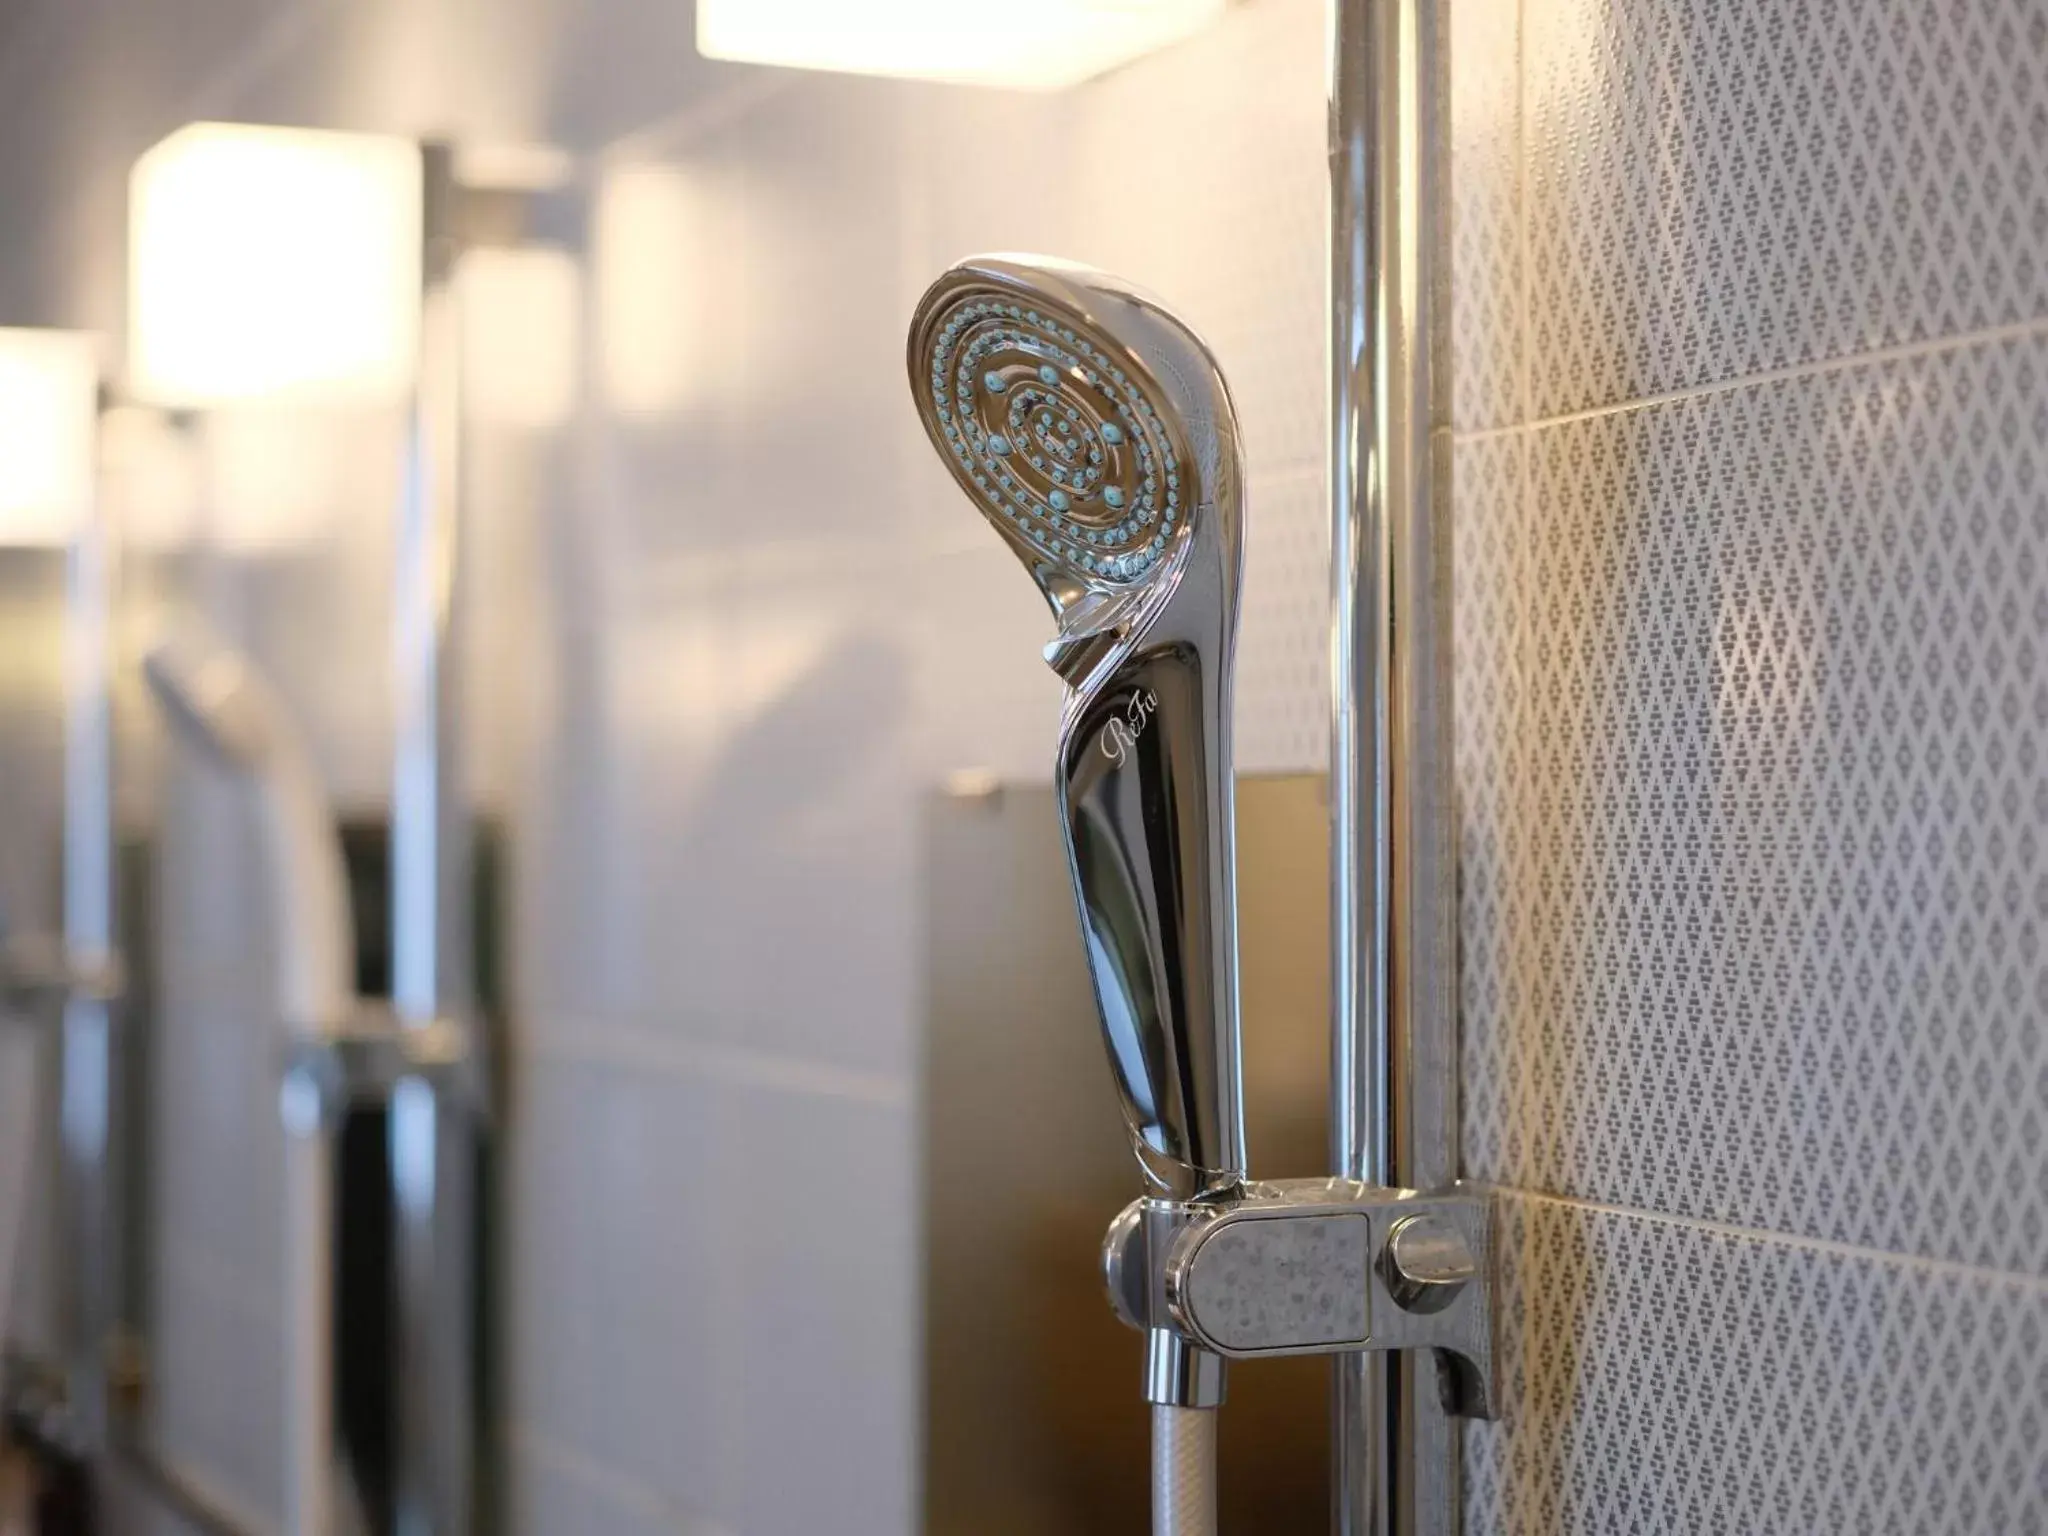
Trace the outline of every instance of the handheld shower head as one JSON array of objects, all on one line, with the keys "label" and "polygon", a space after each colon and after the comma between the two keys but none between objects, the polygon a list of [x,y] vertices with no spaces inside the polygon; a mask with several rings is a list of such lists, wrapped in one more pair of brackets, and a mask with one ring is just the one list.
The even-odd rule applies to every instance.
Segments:
[{"label": "handheld shower head", "polygon": [[961,487],[1022,561],[1052,608],[1059,630],[1045,657],[1068,686],[1057,753],[1057,790],[1088,960],[1124,1111],[1150,1194],[1180,1201],[1235,1194],[1244,1178],[1237,997],[1230,701],[1242,544],[1242,465],[1235,413],[1220,370],[1201,340],[1159,301],[1106,274],[1044,258],[986,256],[966,260],[942,275],[916,307],[907,351],[911,384],[926,431]]},{"label": "handheld shower head", "polygon": [[189,635],[151,645],[141,664],[149,689],[182,737],[222,767],[250,778],[259,791],[265,815],[265,852],[281,951],[278,1006],[283,1025],[296,1033],[315,1036],[345,1025],[353,1008],[354,931],[339,838],[312,759],[276,692],[243,656],[224,645]]}]

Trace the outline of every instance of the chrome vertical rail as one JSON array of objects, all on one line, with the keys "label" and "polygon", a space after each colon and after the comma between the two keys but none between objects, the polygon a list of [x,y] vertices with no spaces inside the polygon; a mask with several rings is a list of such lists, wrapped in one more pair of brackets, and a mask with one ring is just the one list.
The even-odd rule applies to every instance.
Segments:
[{"label": "chrome vertical rail", "polygon": [[95,507],[89,510],[67,552],[64,616],[63,919],[65,958],[70,975],[62,1011],[60,1125],[66,1289],[63,1338],[69,1423],[85,1451],[105,1445],[107,1426],[106,1346],[112,1322],[112,1279],[116,1271],[110,1159],[113,1082],[114,981],[116,977],[113,764],[110,661],[113,588],[112,533]]},{"label": "chrome vertical rail", "polygon": [[[1438,191],[1436,0],[1331,0],[1333,672],[1333,1154],[1336,1173],[1375,1185],[1432,1192],[1454,1179],[1454,837],[1450,786],[1448,576],[1432,477],[1432,213]],[[1333,1370],[1334,1529],[1342,1536],[1419,1536],[1456,1529],[1457,1432],[1439,1406],[1432,1363],[1426,1352],[1340,1355]]]},{"label": "chrome vertical rail", "polygon": [[[461,344],[455,271],[459,250],[459,189],[449,148],[422,146],[424,199],[420,351],[408,446],[395,587],[396,758],[391,831],[392,1001],[401,1028],[424,1031],[440,1020],[471,1020],[474,1004],[470,832],[459,703],[463,516]],[[397,1524],[400,1536],[468,1536],[474,1512],[475,1121],[460,1096],[415,1073],[397,1082],[389,1105],[398,1274]]]}]

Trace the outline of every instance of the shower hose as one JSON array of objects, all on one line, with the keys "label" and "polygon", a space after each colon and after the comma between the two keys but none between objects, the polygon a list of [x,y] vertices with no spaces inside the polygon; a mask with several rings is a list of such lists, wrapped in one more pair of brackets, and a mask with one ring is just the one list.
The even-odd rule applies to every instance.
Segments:
[{"label": "shower hose", "polygon": [[1216,1536],[1216,1410],[1154,1405],[1153,1412],[1152,1483],[1154,1536]]}]

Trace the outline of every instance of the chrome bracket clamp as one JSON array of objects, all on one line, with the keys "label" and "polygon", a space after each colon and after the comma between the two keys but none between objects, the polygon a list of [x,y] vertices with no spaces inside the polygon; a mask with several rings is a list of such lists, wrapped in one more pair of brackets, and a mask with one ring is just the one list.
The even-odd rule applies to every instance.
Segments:
[{"label": "chrome bracket clamp", "polygon": [[1445,1410],[1468,1417],[1488,1417],[1494,1400],[1490,1218],[1484,1197],[1458,1188],[1430,1194],[1373,1187],[1335,1178],[1250,1185],[1238,1199],[1210,1206],[1140,1199],[1119,1215],[1104,1242],[1104,1270],[1112,1304],[1122,1321],[1141,1330],[1165,1329],[1220,1357],[1237,1358],[1419,1348],[1434,1351]]},{"label": "chrome bracket clamp", "polygon": [[295,1040],[287,1048],[282,1070],[281,1102],[287,1128],[303,1132],[332,1128],[349,1105],[386,1101],[403,1078],[423,1078],[438,1092],[474,1101],[480,1098],[469,1027],[461,1020],[441,1018],[419,1027],[403,1027],[387,1006],[365,1002],[347,1023],[313,1037]]},{"label": "chrome bracket clamp", "polygon": [[69,950],[60,939],[36,934],[22,934],[0,940],[0,1005],[30,1014],[74,998],[106,1003],[118,1002],[126,990],[126,971],[120,955],[110,952]]}]

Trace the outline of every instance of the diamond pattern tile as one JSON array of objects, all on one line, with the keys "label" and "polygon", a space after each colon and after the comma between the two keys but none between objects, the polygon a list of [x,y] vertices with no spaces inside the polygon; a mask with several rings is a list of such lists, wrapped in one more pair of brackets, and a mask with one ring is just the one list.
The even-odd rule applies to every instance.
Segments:
[{"label": "diamond pattern tile", "polygon": [[1448,164],[1439,169],[1445,192],[1439,203],[1439,275],[1448,280],[1448,323],[1436,329],[1439,377],[1448,377],[1448,425],[1460,432],[1498,426],[1526,417],[1522,360],[1525,307],[1522,296],[1520,153],[1520,0],[1438,0],[1443,80],[1438,84],[1450,118]]},{"label": "diamond pattern tile", "polygon": [[1465,1156],[1474,1175],[1525,1188],[2035,1275],[2048,1275],[2048,868],[2048,683],[2040,639],[2048,630],[2048,334],[1737,389],[1461,445],[1456,465],[1458,761],[1462,800]]},{"label": "diamond pattern tile", "polygon": [[1701,0],[1528,0],[1524,21],[1525,173],[1532,407],[1538,418],[1776,368],[2048,315],[2048,12],[2035,0]]},{"label": "diamond pattern tile", "polygon": [[2048,1287],[2038,1281],[1812,1246],[1536,1198],[1503,1197],[1497,1234],[1502,1270],[1498,1421],[1466,1430],[1466,1530],[1474,1536],[1739,1531],[1749,1536],[1944,1532],[1944,1536],[2042,1536],[2048,1517]]},{"label": "diamond pattern tile", "polygon": [[1324,771],[1328,756],[1330,529],[1324,476],[1313,468],[1270,481],[1253,480],[1250,491],[1246,561],[1238,647],[1235,746],[1240,773]]}]

